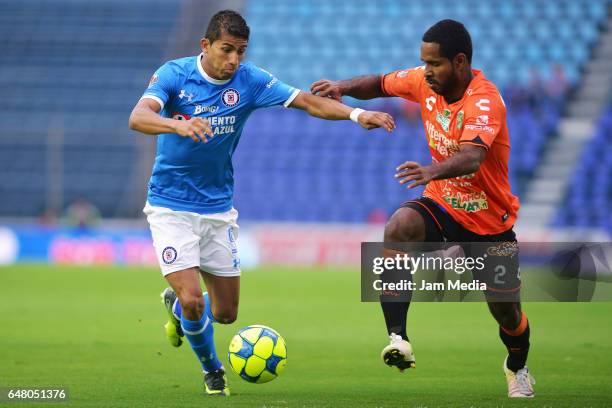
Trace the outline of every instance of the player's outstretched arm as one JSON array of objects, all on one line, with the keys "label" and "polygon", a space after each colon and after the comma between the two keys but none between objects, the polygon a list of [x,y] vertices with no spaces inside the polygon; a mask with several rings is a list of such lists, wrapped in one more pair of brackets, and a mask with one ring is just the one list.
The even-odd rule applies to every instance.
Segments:
[{"label": "player's outstretched arm", "polygon": [[197,142],[201,141],[208,142],[206,135],[213,136],[210,124],[207,119],[201,118],[192,118],[188,121],[171,119],[160,116],[161,107],[154,99],[144,98],[137,103],[132,112],[129,119],[129,125],[130,129],[143,133],[153,135],[165,133],[174,133],[184,137],[188,137]]},{"label": "player's outstretched arm", "polygon": [[304,92],[300,92],[291,103],[289,107],[305,110],[311,115],[320,118],[331,120],[345,120],[350,119],[355,121],[365,129],[383,128],[390,132],[395,128],[395,123],[392,116],[383,112],[367,111],[360,109],[355,109],[330,98],[321,97]]},{"label": "player's outstretched arm", "polygon": [[465,144],[460,146],[460,151],[443,161],[426,166],[421,166],[419,163],[411,161],[406,162],[397,167],[395,176],[401,185],[411,182],[407,187],[412,188],[429,183],[432,180],[446,179],[471,174],[477,171],[485,158],[487,150],[483,147]]},{"label": "player's outstretched arm", "polygon": [[354,98],[364,100],[388,96],[383,91],[381,85],[381,75],[368,75],[366,76],[361,76],[346,80],[334,81],[323,79],[316,82],[311,85],[311,92],[316,95],[332,98],[340,101],[343,95],[354,97]]}]

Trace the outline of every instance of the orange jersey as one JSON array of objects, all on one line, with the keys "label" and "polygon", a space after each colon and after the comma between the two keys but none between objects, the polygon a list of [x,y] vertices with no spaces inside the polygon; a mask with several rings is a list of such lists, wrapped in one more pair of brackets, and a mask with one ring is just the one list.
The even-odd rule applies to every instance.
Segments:
[{"label": "orange jersey", "polygon": [[506,121],[506,109],[502,98],[494,84],[487,79],[480,70],[472,70],[474,76],[462,98],[454,103],[448,104],[443,97],[431,90],[425,80],[423,66],[411,69],[392,72],[382,77],[382,90],[387,95],[401,97],[420,104],[427,142],[434,162],[441,162],[458,152],[461,144],[473,144],[487,149],[487,156],[476,173],[448,179],[430,181],[427,185],[423,195],[432,199],[447,210],[450,215],[465,228],[480,235],[489,235],[501,233],[511,228],[515,222],[519,205],[519,199],[511,193],[508,174],[508,165],[510,149],[509,133]]}]

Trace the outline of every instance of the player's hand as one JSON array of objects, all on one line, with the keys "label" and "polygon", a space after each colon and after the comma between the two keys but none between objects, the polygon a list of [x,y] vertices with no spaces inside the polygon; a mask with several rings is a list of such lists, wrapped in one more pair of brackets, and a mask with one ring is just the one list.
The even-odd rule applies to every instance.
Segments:
[{"label": "player's hand", "polygon": [[413,182],[406,187],[413,188],[421,185],[425,185],[435,178],[430,166],[423,167],[419,163],[411,161],[407,161],[396,168],[395,178],[398,179],[400,184],[405,184],[412,181]]},{"label": "player's hand", "polygon": [[[176,132],[179,136],[191,138],[193,141],[198,142],[202,141],[205,142],[209,141],[213,137],[213,133],[208,119],[199,117],[194,117],[186,121],[182,120],[177,120],[176,128]],[[209,138],[206,137],[207,134]]]},{"label": "player's hand", "polygon": [[358,121],[361,126],[366,129],[383,128],[389,132],[393,131],[396,126],[393,117],[387,113],[383,112],[369,111],[365,111],[360,113],[358,117]]},{"label": "player's hand", "polygon": [[338,83],[327,79],[323,79],[316,82],[311,85],[311,93],[323,97],[328,97],[336,100],[342,103],[342,92]]}]

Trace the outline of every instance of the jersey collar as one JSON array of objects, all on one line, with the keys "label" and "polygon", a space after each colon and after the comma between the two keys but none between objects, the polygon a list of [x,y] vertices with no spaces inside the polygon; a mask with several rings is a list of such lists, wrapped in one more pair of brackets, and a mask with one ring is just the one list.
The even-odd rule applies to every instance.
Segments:
[{"label": "jersey collar", "polygon": [[[472,69],[473,76],[464,93],[460,99],[450,104],[447,103],[449,107],[463,102],[467,96],[471,96],[475,89],[481,79],[484,79],[484,75],[481,70],[476,69]],[[444,98],[441,99],[446,103]]]},{"label": "jersey collar", "polygon": [[477,69],[472,69],[472,72],[473,76],[465,92],[464,91],[464,96],[466,95],[470,96],[474,89],[477,85],[478,85],[479,81],[484,78],[484,74],[482,74],[482,71]]},{"label": "jersey collar", "polygon": [[231,79],[232,78],[230,78],[226,80],[221,80],[210,77],[204,70],[201,64],[201,60],[203,57],[203,53],[199,54],[201,55],[196,56],[196,65],[198,69],[199,72],[206,81],[212,84],[217,85],[223,85],[228,83]]}]

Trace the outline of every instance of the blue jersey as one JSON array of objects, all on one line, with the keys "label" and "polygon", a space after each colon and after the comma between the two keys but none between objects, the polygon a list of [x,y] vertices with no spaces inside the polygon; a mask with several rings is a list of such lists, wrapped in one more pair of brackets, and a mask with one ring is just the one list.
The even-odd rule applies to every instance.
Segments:
[{"label": "blue jersey", "polygon": [[217,80],[207,75],[200,64],[201,55],[169,61],[156,71],[143,97],[156,100],[162,107],[161,115],[180,120],[187,120],[193,117],[206,117],[210,122],[214,136],[204,143],[174,134],[159,134],[157,142],[157,152],[148,190],[148,200],[151,205],[165,207],[173,210],[194,212],[202,214],[225,212],[232,208],[234,186],[232,156],[237,146],[245,123],[251,112],[258,108],[284,104],[288,106],[300,91],[281,82],[268,72],[250,63],[242,63],[230,80]]}]

